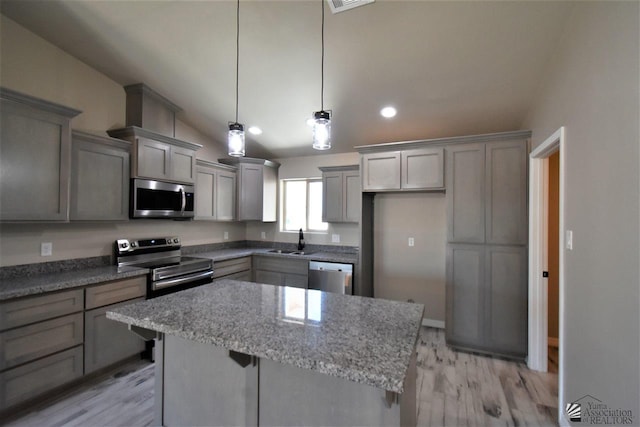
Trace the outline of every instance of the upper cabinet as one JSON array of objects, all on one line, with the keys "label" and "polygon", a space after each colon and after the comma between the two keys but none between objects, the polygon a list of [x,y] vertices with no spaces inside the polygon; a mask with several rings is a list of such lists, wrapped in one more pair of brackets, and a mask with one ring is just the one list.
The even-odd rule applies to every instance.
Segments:
[{"label": "upper cabinet", "polygon": [[236,219],[237,167],[229,166],[197,159],[196,166],[195,220],[206,220],[231,221]]},{"label": "upper cabinet", "polygon": [[109,135],[115,138],[123,139],[133,143],[131,171],[132,177],[191,183],[195,183],[196,153],[202,146],[198,144],[183,141],[134,126],[108,131]]},{"label": "upper cabinet", "polygon": [[[439,147],[423,148],[370,152],[363,154],[361,158],[362,166],[362,191],[368,192],[389,191],[401,191],[438,190],[444,189],[444,149]],[[376,150],[384,150],[384,148],[376,147]]]},{"label": "upper cabinet", "polygon": [[520,140],[502,141],[459,145],[447,148],[448,216],[448,242],[455,243],[515,244],[520,246],[528,241],[527,209],[527,146],[525,138]]},{"label": "upper cabinet", "polygon": [[277,219],[277,192],[278,172],[279,164],[268,160],[245,157],[240,158],[231,158],[219,159],[219,162],[227,165],[236,166],[238,171],[237,190],[237,213],[239,221],[252,220],[266,222],[275,222]]},{"label": "upper cabinet", "polygon": [[130,164],[130,156],[131,142],[100,136],[78,131],[72,131],[71,173],[70,220],[128,220]]},{"label": "upper cabinet", "polygon": [[69,216],[69,178],[71,139],[70,120],[81,112],[80,111],[1,88],[0,93],[1,104],[0,149],[0,221],[67,221]]},{"label": "upper cabinet", "polygon": [[322,167],[318,168],[323,172],[323,193],[322,220],[325,222],[334,222],[359,223],[361,198],[359,165],[350,165],[348,166]]}]

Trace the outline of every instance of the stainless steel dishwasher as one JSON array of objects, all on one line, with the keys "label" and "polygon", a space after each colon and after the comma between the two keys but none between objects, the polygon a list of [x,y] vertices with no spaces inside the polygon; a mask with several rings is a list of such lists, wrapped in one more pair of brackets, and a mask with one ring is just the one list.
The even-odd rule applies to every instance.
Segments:
[{"label": "stainless steel dishwasher", "polygon": [[329,292],[353,295],[353,265],[340,263],[326,262],[310,261],[309,266],[309,270],[308,285],[309,289],[314,289]]}]

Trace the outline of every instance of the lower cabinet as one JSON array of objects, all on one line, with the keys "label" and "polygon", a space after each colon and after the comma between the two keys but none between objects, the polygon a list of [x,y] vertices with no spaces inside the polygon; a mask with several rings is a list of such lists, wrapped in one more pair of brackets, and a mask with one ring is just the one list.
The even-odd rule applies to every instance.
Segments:
[{"label": "lower cabinet", "polygon": [[446,337],[448,344],[460,348],[480,351],[520,358],[526,356],[527,350],[527,251],[525,246],[506,246],[463,244],[449,244],[447,248]]},{"label": "lower cabinet", "polygon": [[59,292],[54,292],[0,302],[0,416],[12,411],[15,405],[28,404],[30,400],[92,372],[142,352],[145,346],[144,341],[128,331],[126,325],[106,319],[106,310],[145,299],[146,275]]},{"label": "lower cabinet", "polygon": [[214,271],[213,280],[224,279],[229,279],[251,281],[252,275],[252,267],[251,256],[245,256],[247,257],[236,258],[222,261],[214,262],[213,267]]},{"label": "lower cabinet", "polygon": [[85,355],[84,359],[85,374],[87,374],[142,352],[145,348],[145,341],[129,331],[127,325],[107,319],[106,311],[128,304],[144,300],[144,297],[128,301],[91,310],[84,312],[85,332]]},{"label": "lower cabinet", "polygon": [[79,378],[83,376],[83,347],[80,345],[4,372],[0,373],[0,410],[19,404],[52,389]]},{"label": "lower cabinet", "polygon": [[266,257],[256,256],[254,261],[255,269],[255,282],[274,285],[294,287],[308,289],[308,261],[299,259],[284,258]]}]

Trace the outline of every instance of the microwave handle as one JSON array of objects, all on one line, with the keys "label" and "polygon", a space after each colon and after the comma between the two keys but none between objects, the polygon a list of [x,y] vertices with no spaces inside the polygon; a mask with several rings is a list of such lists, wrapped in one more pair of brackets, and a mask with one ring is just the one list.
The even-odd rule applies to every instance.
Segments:
[{"label": "microwave handle", "polygon": [[184,212],[186,207],[186,196],[185,192],[183,188],[180,188],[181,198],[181,212]]}]

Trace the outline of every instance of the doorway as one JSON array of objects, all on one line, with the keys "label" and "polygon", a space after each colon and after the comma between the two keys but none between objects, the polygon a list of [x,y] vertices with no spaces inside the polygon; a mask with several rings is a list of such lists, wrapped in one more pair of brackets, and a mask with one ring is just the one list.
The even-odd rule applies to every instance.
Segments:
[{"label": "doorway", "polygon": [[[558,377],[558,408],[563,408],[564,384],[562,373],[564,364],[563,345],[565,333],[563,323],[564,291],[564,252],[562,246],[565,234],[564,219],[564,205],[565,195],[564,164],[566,160],[565,149],[565,130],[562,126],[534,150],[530,155],[529,181],[530,185],[529,200],[529,276],[528,333],[528,350],[527,364],[530,369],[544,372],[548,371],[549,315],[550,296],[548,291],[549,283],[543,272],[549,272],[549,246],[557,247],[557,257],[552,251],[551,256],[557,258],[557,313],[558,361],[557,365]],[[549,192],[549,176],[550,158],[557,153],[557,209],[557,238],[549,234]]]}]

